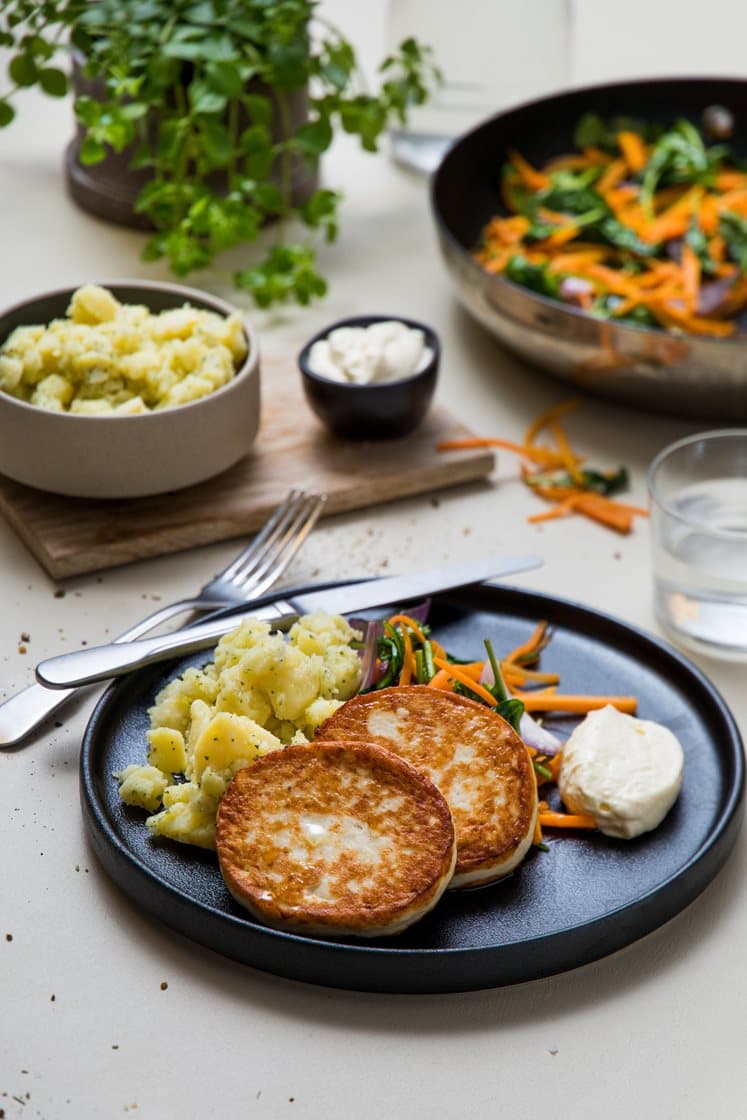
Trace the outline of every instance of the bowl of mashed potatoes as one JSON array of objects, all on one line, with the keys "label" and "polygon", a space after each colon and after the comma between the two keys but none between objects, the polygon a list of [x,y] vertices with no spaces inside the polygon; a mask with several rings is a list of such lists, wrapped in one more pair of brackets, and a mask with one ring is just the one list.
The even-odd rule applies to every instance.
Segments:
[{"label": "bowl of mashed potatoes", "polygon": [[120,499],[146,496],[181,489],[214,477],[234,465],[250,451],[259,426],[260,406],[259,350],[256,335],[238,310],[210,294],[167,283],[125,281],[108,284],[89,284],[47,293],[9,308],[0,317],[0,473],[32,487],[74,497]]}]

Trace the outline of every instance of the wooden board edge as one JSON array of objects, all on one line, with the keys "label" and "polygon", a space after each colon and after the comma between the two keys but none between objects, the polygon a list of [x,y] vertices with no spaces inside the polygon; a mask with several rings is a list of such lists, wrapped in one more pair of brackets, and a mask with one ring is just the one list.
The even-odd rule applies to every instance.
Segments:
[{"label": "wooden board edge", "polygon": [[0,513],[14,531],[21,542],[30,552],[47,574],[53,579],[65,578],[63,573],[58,570],[59,566],[53,555],[48,552],[43,541],[35,531],[22,518],[13,504],[7,500],[4,490],[0,486]]},{"label": "wooden board edge", "polygon": [[[435,467],[430,478],[424,481],[422,476],[413,477],[411,486],[401,478],[387,487],[381,488],[371,497],[351,489],[330,492],[323,517],[379,506],[384,503],[447,489],[486,478],[494,469],[495,457],[491,451],[460,460],[445,455],[443,467]],[[52,579],[60,580],[107,570],[134,562],[132,554],[133,538],[127,540],[120,551],[109,541],[105,553],[97,553],[95,548],[82,552],[53,555],[21,525],[15,524],[15,528],[37,560]],[[234,521],[222,523],[219,517],[211,522],[193,526],[178,539],[176,533],[172,542],[165,544],[163,538],[151,541],[146,536],[138,541],[138,560],[152,559],[235,538],[240,535]],[[248,534],[258,531],[270,511],[259,511],[255,524],[242,530]]]}]

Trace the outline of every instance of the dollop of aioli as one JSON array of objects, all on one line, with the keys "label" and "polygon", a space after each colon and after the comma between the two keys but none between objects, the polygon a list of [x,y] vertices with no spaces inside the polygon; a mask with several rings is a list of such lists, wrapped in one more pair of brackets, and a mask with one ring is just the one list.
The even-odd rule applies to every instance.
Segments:
[{"label": "dollop of aioli", "polygon": [[629,839],[654,829],[660,824],[678,797],[683,780],[684,756],[681,744],[671,731],[656,722],[639,719],[623,713],[608,705],[587,715],[574,731],[564,747],[558,785],[561,797],[568,810],[593,815],[600,831],[609,836]]},{"label": "dollop of aioli", "polygon": [[334,381],[360,384],[381,383],[401,380],[422,371],[433,357],[432,351],[426,344],[424,332],[410,327],[398,320],[384,320],[365,327],[341,327],[331,331],[329,335],[313,344],[309,352],[308,363],[312,371],[319,376]]}]

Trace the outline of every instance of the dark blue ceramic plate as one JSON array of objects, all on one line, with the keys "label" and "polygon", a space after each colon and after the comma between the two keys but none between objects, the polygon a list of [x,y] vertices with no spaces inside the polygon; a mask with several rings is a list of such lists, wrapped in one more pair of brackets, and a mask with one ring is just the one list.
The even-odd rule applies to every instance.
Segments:
[{"label": "dark blue ceramic plate", "polygon": [[164,683],[189,665],[207,660],[204,654],[143,671],[111,686],[96,708],[84,738],[81,762],[83,813],[95,851],[107,873],[138,907],[193,941],[258,969],[312,983],[358,990],[407,993],[459,991],[495,987],[547,976],[599,959],[646,935],[685,908],[715,876],[735,843],[743,808],[744,762],[741,742],[733,717],[707,678],[665,644],[612,618],[572,603],[515,589],[482,586],[434,599],[430,620],[440,641],[457,656],[479,656],[484,636],[490,636],[497,651],[518,645],[538,619],[549,619],[555,634],[542,659],[543,668],[558,671],[567,692],[637,694],[640,716],[662,722],[680,738],[686,755],[684,783],[680,798],[659,829],[634,841],[618,841],[595,834],[550,838],[549,852],[534,850],[515,874],[499,884],[470,891],[448,893],[425,919],[397,937],[369,942],[323,939],[274,931],[252,920],[232,899],[223,883],[214,854],[150,838],[140,812],[121,805],[112,773],[144,758],[147,709]]}]

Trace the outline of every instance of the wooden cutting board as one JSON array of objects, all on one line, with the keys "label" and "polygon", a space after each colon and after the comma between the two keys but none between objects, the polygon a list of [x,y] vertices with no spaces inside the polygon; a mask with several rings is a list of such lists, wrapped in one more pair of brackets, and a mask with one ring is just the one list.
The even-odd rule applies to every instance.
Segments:
[{"label": "wooden cutting board", "polygon": [[468,437],[472,434],[442,406],[434,404],[421,427],[410,436],[392,441],[347,442],[331,437],[306,405],[294,357],[262,357],[262,418],[258,438],[250,455],[219,477],[177,493],[121,501],[66,498],[32,489],[0,476],[0,510],[52,578],[61,579],[247,534],[257,530],[293,486],[327,492],[326,515],[349,511],[485,477],[494,468],[494,455],[486,450],[440,453],[435,446],[439,439]]}]

